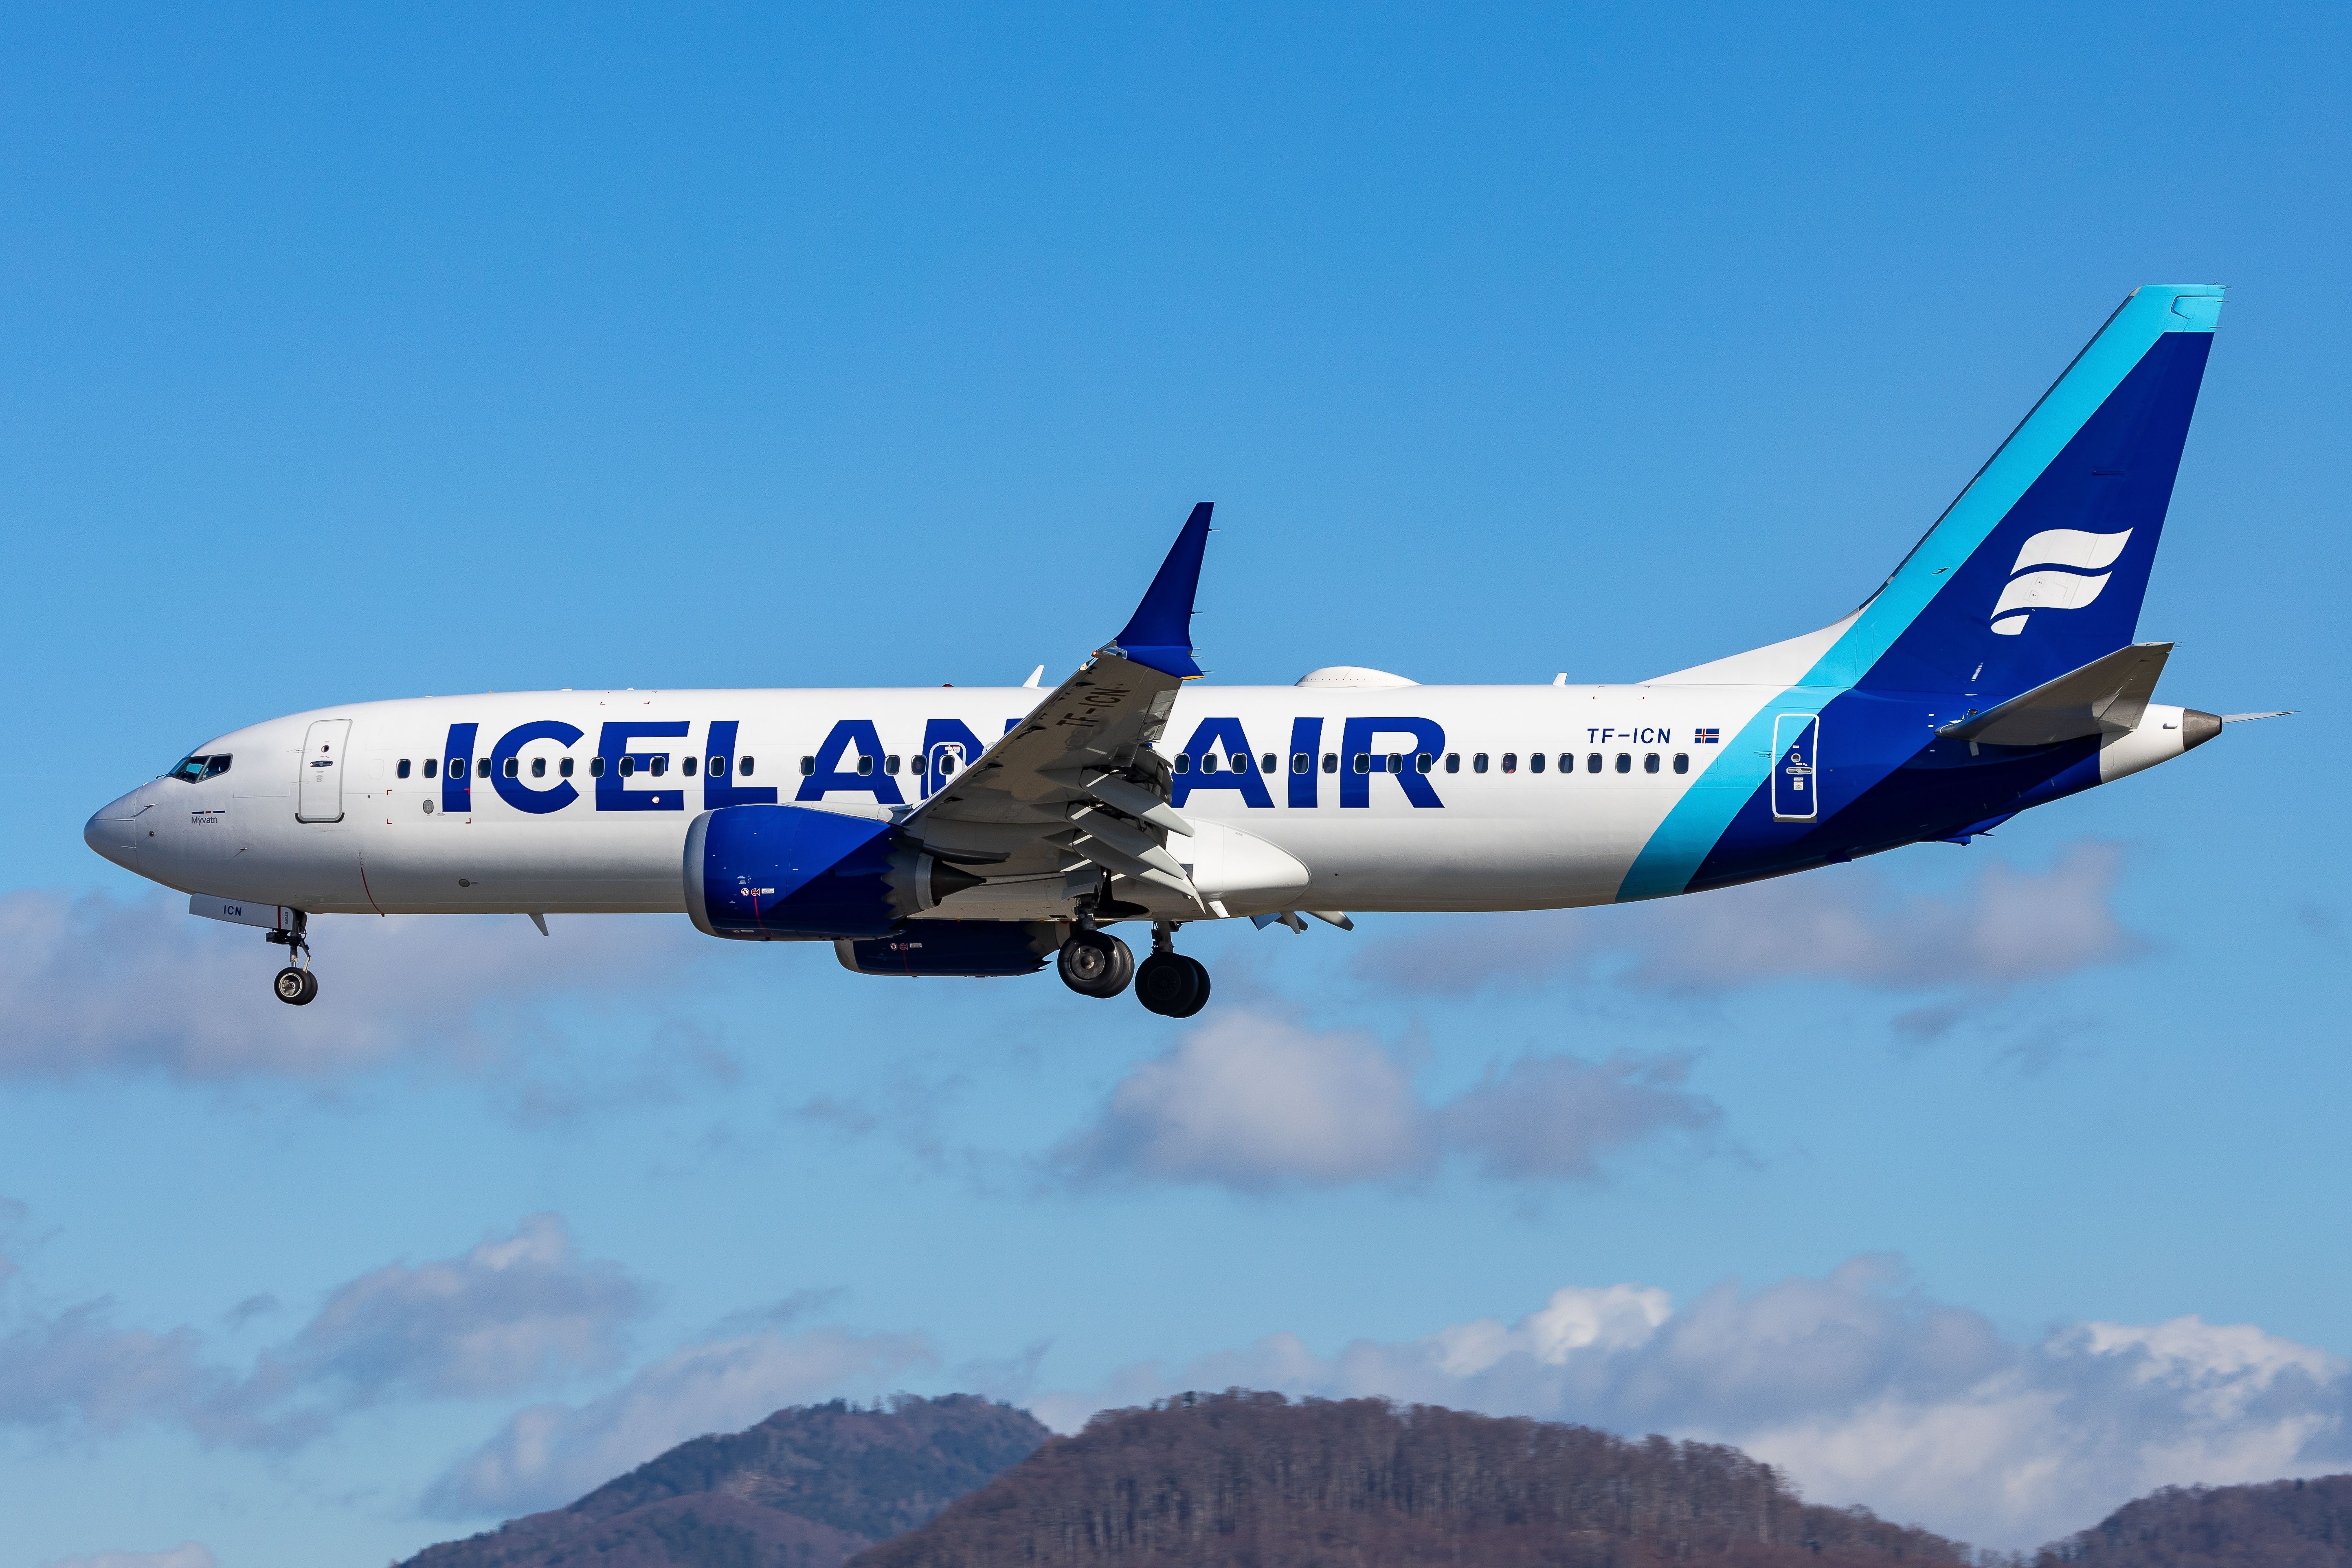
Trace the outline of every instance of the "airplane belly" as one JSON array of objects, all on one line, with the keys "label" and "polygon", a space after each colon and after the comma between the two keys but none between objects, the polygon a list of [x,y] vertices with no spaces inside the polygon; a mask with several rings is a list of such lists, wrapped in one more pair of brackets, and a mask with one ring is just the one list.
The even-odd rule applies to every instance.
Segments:
[{"label": "airplane belly", "polygon": [[389,912],[684,912],[682,860],[687,821],[668,816],[657,821],[520,822],[417,810],[412,817],[396,812],[372,824],[366,856],[366,878],[375,906]]}]

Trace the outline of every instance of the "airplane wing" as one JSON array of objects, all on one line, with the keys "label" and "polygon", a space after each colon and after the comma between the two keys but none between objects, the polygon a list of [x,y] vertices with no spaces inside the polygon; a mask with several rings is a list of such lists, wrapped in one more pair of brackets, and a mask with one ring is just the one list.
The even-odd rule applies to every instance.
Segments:
[{"label": "airplane wing", "polygon": [[1169,839],[1192,837],[1193,829],[1170,805],[1171,775],[1168,760],[1148,748],[1160,737],[1181,681],[1202,674],[1193,658],[1190,625],[1213,505],[1202,501],[1194,509],[1128,626],[1014,727],[898,825],[902,833],[940,861],[984,868],[989,879],[1063,877],[1095,888],[1104,913],[1124,902],[1110,886],[1113,878],[1162,890],[1202,908],[1202,900]]}]

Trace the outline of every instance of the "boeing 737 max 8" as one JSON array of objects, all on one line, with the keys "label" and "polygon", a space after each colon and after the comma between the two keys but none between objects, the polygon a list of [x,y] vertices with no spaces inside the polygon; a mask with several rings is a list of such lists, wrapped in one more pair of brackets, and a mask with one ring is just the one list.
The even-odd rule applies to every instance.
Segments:
[{"label": "boeing 737 max 8", "polygon": [[[1207,973],[1172,945],[1185,922],[1245,917],[1303,930],[1302,913],[1347,926],[1346,910],[1501,910],[1587,905],[1703,891],[1923,841],[1966,842],[2021,811],[2169,760],[2217,735],[2225,719],[2153,700],[2171,644],[2132,641],[2223,295],[2218,286],[2149,286],[2135,290],[1882,586],[1856,611],[1821,631],[1633,685],[1424,686],[1371,669],[1320,668],[1290,688],[1199,686],[1189,627],[1212,509],[1196,506],[1126,628],[1048,694],[1030,688],[537,692],[369,702],[282,717],[222,735],[89,819],[89,845],[119,866],[190,895],[193,913],[258,926],[288,951],[276,994],[301,1005],[318,993],[306,941],[317,914],[518,913],[682,912],[713,937],[830,942],[860,973],[987,976],[1032,973],[1052,959],[1072,990],[1104,998],[1133,986],[1152,1012],[1187,1016],[1208,998]],[[1154,951],[1139,964],[1107,926],[1148,921]]]}]

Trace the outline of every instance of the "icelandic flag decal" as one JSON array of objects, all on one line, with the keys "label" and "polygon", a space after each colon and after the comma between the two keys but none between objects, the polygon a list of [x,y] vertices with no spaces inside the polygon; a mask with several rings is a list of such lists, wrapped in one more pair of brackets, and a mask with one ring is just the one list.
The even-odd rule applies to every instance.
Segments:
[{"label": "icelandic flag decal", "polygon": [[1696,729],[1694,739],[1696,744],[1720,744],[1720,728],[1711,727],[1703,727]]}]

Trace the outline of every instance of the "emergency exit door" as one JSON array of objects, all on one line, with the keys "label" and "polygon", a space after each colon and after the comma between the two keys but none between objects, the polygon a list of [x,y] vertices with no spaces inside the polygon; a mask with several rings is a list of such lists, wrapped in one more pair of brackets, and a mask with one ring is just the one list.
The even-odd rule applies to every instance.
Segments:
[{"label": "emergency exit door", "polygon": [[342,776],[346,770],[345,755],[352,721],[340,719],[315,721],[309,727],[298,780],[297,818],[304,823],[333,823],[343,817]]},{"label": "emergency exit door", "polygon": [[1771,795],[1774,818],[1782,821],[1814,821],[1819,817],[1819,778],[1817,768],[1819,721],[1818,714],[1784,713],[1775,716],[1775,758],[1772,766]]}]

